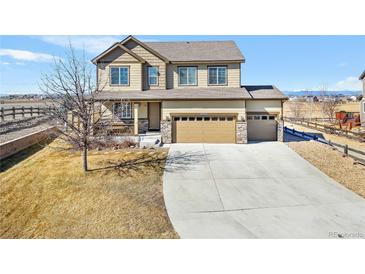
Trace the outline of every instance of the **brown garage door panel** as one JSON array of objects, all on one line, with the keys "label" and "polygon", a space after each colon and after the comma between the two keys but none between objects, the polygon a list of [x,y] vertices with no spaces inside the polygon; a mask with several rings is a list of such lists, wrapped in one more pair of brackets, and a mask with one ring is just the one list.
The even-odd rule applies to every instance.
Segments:
[{"label": "brown garage door panel", "polygon": [[277,124],[275,120],[248,120],[247,128],[248,140],[251,141],[276,141],[277,139]]},{"label": "brown garage door panel", "polygon": [[206,143],[235,143],[235,120],[231,121],[176,121],[174,126],[175,138],[175,142],[182,143],[197,143],[201,142]]}]

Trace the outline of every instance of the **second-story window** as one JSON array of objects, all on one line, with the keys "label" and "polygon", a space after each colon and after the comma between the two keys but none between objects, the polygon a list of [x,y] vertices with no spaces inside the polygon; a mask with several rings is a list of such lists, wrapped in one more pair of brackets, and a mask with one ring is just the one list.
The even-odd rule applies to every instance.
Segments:
[{"label": "second-story window", "polygon": [[179,67],[178,69],[179,81],[179,85],[197,85],[197,67]]},{"label": "second-story window", "polygon": [[111,81],[109,82],[113,85],[129,85],[129,67],[111,67],[110,70],[110,75]]},{"label": "second-story window", "polygon": [[223,66],[219,66],[217,67],[208,67],[208,84],[211,85],[227,85],[227,67]]},{"label": "second-story window", "polygon": [[148,82],[150,86],[154,86],[158,85],[158,67],[148,67]]}]

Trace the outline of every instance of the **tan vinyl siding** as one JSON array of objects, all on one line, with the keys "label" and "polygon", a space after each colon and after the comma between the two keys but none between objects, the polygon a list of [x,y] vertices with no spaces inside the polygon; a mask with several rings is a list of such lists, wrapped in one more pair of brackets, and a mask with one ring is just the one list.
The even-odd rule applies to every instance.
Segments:
[{"label": "tan vinyl siding", "polygon": [[241,119],[245,119],[245,100],[229,100],[225,101],[162,101],[162,119],[165,120],[171,118],[171,114],[195,113],[196,114],[210,114],[208,113],[216,114],[220,113],[227,114],[237,114],[239,120]]},{"label": "tan vinyl siding", "polygon": [[272,114],[281,114],[281,100],[257,100],[251,101],[253,100],[250,100],[246,101],[246,109],[247,113],[250,112],[266,112]]},{"label": "tan vinyl siding", "polygon": [[[125,44],[126,47],[135,53],[146,61],[146,64],[143,64],[143,75],[142,73],[143,81],[143,88],[144,90],[151,89],[165,89],[166,87],[166,65],[163,60],[151,53],[141,46],[133,41],[130,41]],[[157,66],[159,71],[159,75],[158,84],[159,85],[149,86],[148,81],[148,66]]]},{"label": "tan vinyl siding", "polygon": [[126,52],[122,49],[118,47],[100,59],[98,62],[108,62],[106,63],[113,62],[128,62],[126,63],[133,62],[139,62],[136,58],[132,56],[128,53]]},{"label": "tan vinyl siding", "polygon": [[241,87],[240,78],[240,63],[224,64],[204,64],[191,63],[182,65],[172,64],[167,64],[167,89],[178,88],[186,88],[187,86],[179,86],[178,81],[178,66],[194,66],[198,67],[198,82],[196,86],[189,86],[189,87],[212,87],[208,83],[208,66],[222,65],[227,66],[227,83],[227,87]]},{"label": "tan vinyl siding", "polygon": [[[118,61],[114,61],[110,63],[98,63],[98,80],[99,84],[98,86],[98,90],[118,91],[129,90],[142,90],[142,63],[127,63]],[[129,85],[110,85],[110,66],[129,66]]]}]

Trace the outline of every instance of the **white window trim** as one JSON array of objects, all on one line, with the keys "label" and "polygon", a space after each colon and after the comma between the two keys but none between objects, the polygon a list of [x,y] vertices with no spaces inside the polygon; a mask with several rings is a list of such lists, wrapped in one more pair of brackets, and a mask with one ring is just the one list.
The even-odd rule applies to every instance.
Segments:
[{"label": "white window trim", "polygon": [[[194,66],[180,66],[182,67],[178,67],[178,85],[181,86],[197,86],[198,84],[198,67]],[[195,80],[196,80],[194,84],[181,84],[180,77],[180,71],[181,69],[185,69],[186,68],[195,68]],[[189,79],[189,70],[187,70],[187,79]]]},{"label": "white window trim", "polygon": [[[152,66],[148,67],[148,82],[149,86],[158,86],[159,84],[159,67],[157,66]],[[155,68],[157,69],[157,73],[156,77],[157,79],[156,84],[151,84],[150,79],[150,70],[151,68]]]},{"label": "white window trim", "polygon": [[[119,103],[114,103],[113,106],[113,115],[117,115],[118,118],[123,119],[131,119],[132,117],[132,106],[131,102],[123,102],[121,103],[117,102]],[[129,115],[124,115],[123,110],[121,110],[121,113],[119,117],[115,111],[116,107],[116,104],[120,104],[120,105],[124,104],[129,106]]]},{"label": "white window trim", "polygon": [[[226,66],[208,66],[208,85],[213,86],[224,86],[228,85],[228,67]],[[218,72],[218,68],[224,68],[225,70],[225,82],[221,84],[219,83],[218,82],[219,76]],[[210,69],[215,69],[217,70],[216,79],[216,83],[210,83]]]},{"label": "white window trim", "polygon": [[[110,85],[113,86],[129,86],[130,84],[130,67],[128,66],[111,66],[109,70],[110,80]],[[126,68],[128,73],[128,83],[126,84],[121,84],[120,81],[120,69],[122,68]],[[112,81],[112,74],[111,72],[113,68],[117,68],[118,70],[118,84],[113,84]]]}]

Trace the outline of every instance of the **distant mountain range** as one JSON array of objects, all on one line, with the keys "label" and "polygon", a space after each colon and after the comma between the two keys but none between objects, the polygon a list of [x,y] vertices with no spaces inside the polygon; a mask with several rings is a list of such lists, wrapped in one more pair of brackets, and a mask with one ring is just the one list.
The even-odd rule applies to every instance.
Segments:
[{"label": "distant mountain range", "polygon": [[[303,96],[308,95],[317,96],[321,96],[322,91],[282,91],[288,96]],[[357,96],[362,94],[362,91],[355,91],[345,90],[343,91],[329,91],[325,92],[329,95],[333,96],[337,95],[338,96],[344,95],[342,96]]]}]

